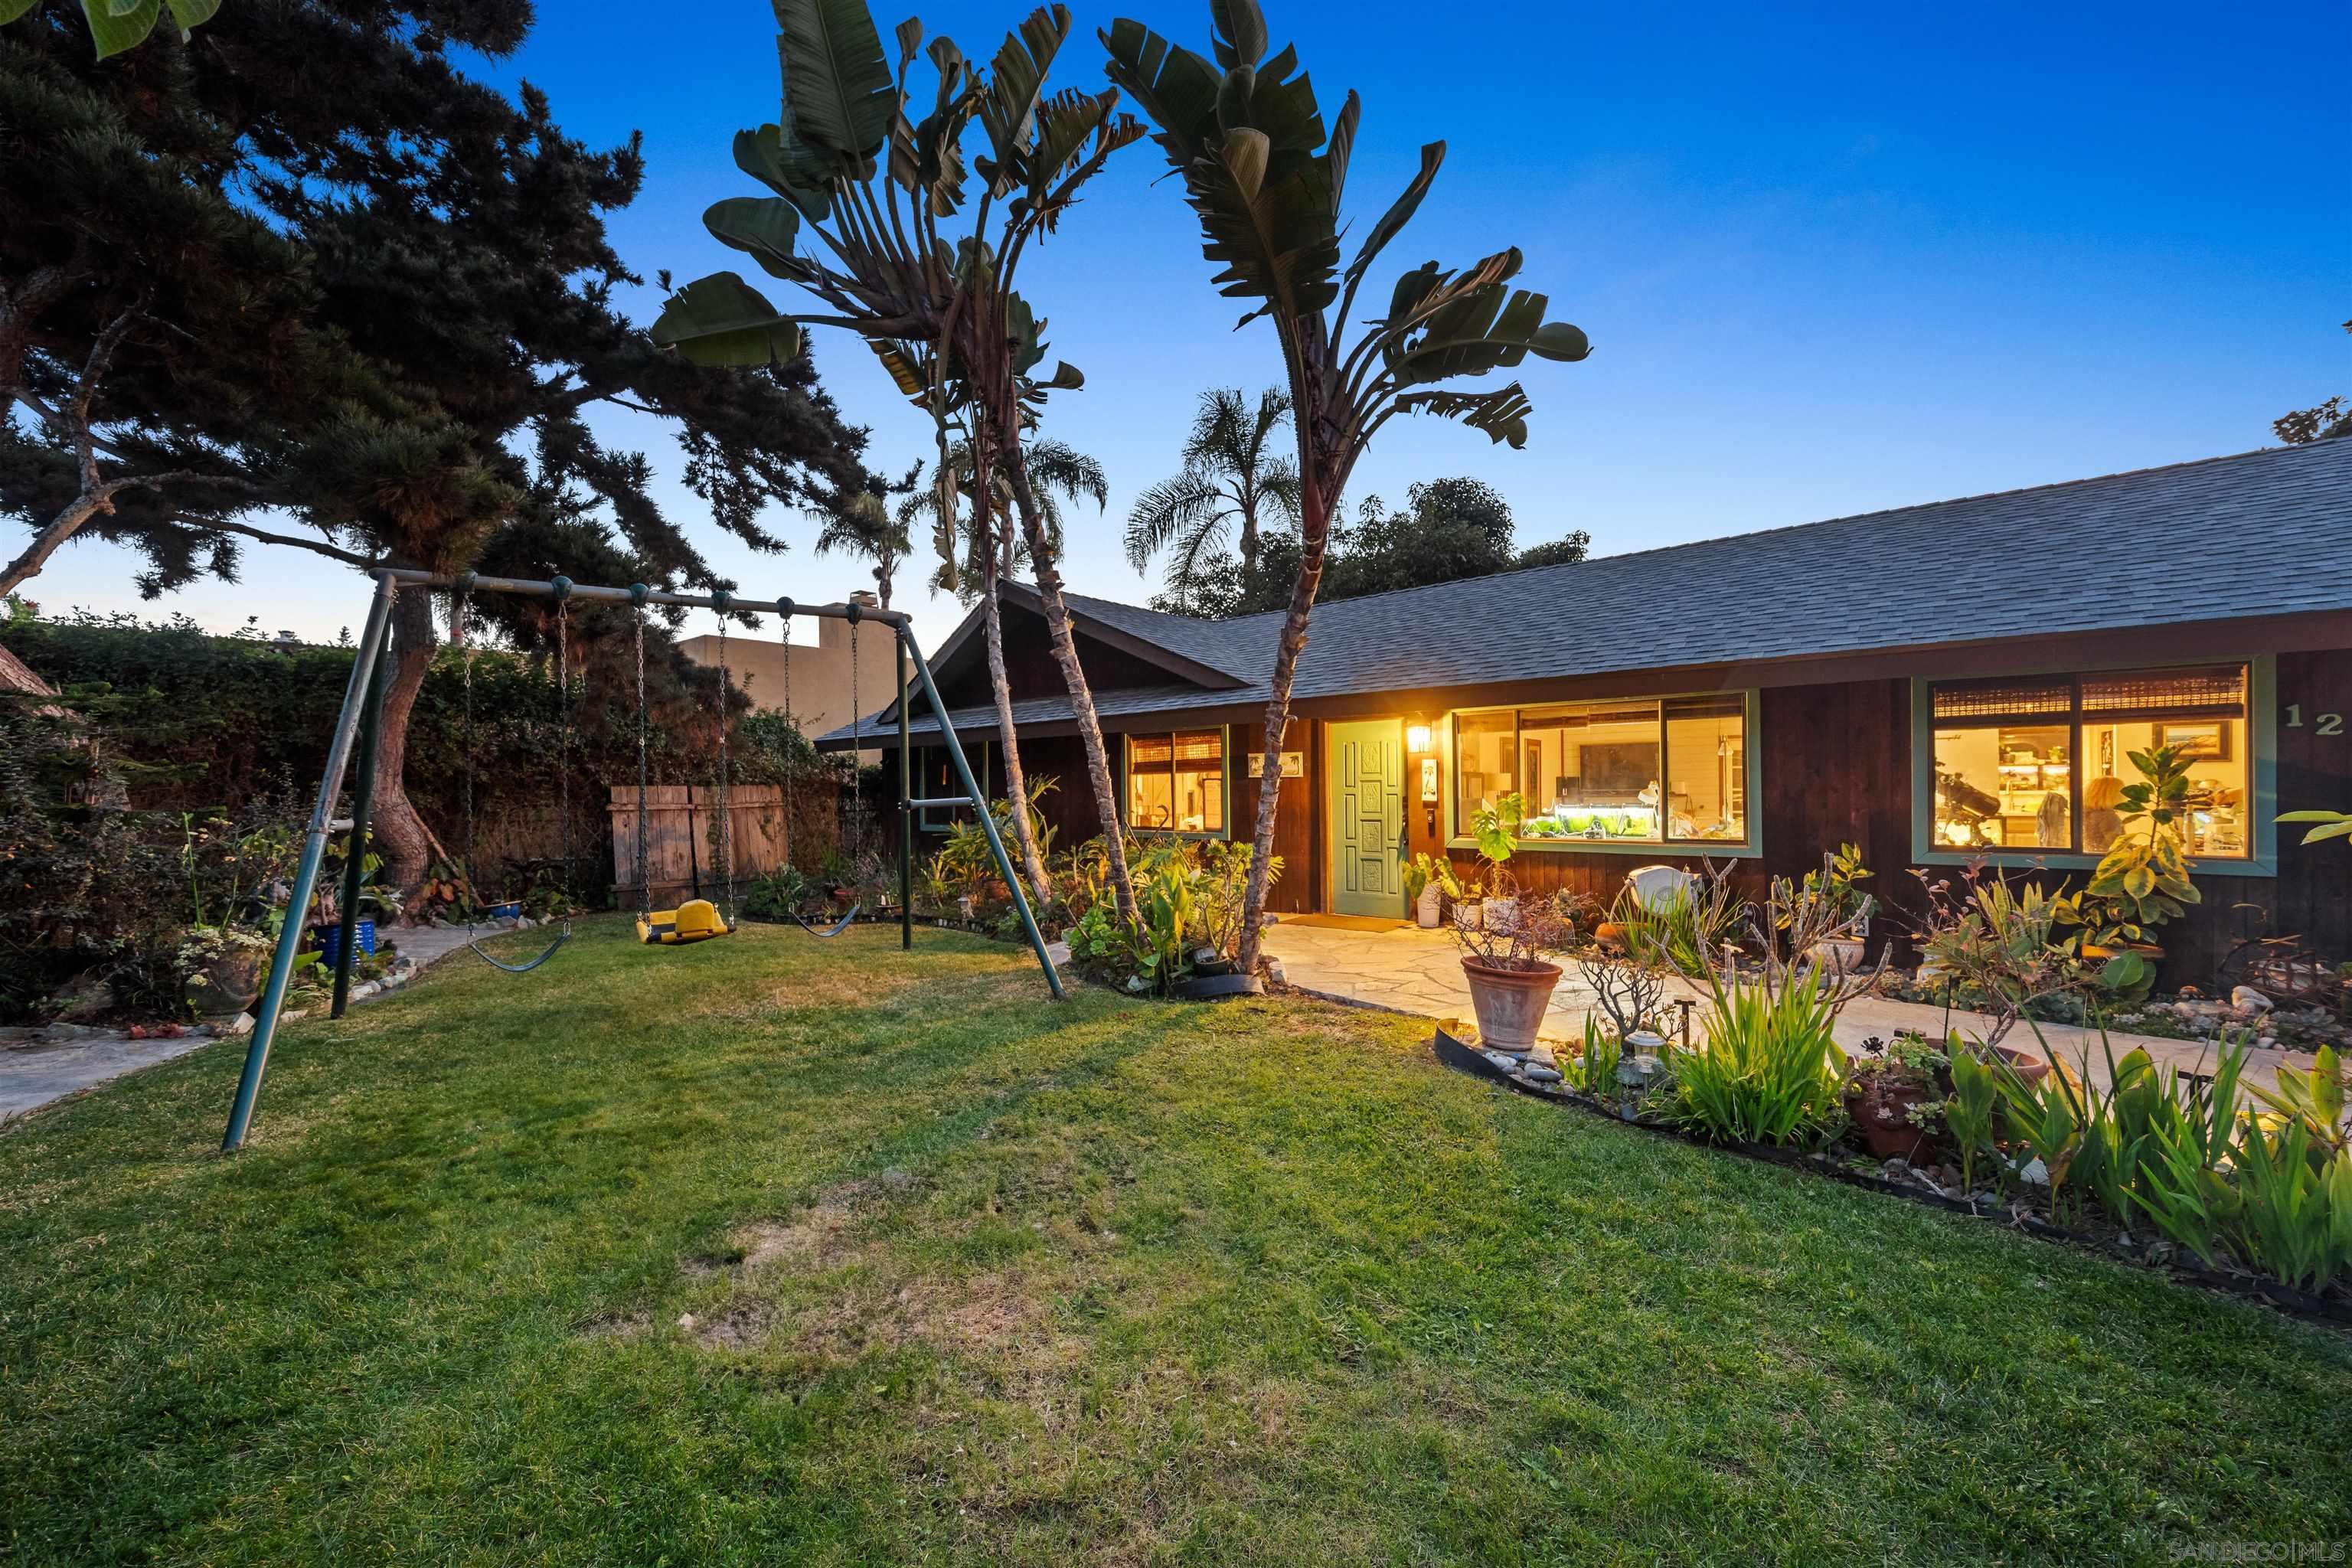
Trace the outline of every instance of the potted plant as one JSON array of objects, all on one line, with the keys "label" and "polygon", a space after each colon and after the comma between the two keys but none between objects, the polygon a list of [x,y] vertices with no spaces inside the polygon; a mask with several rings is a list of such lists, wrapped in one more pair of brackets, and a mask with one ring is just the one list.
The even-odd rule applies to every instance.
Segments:
[{"label": "potted plant", "polygon": [[1942,1076],[1948,1070],[1949,1058],[1916,1031],[1902,1030],[1891,1044],[1874,1036],[1864,1043],[1863,1054],[1851,1065],[1843,1095],[1846,1111],[1864,1146],[1878,1159],[1900,1158],[1925,1164],[1947,1096]]},{"label": "potted plant", "polygon": [[1492,868],[1479,925],[1493,931],[1498,924],[1507,931],[1518,914],[1515,889],[1504,889],[1499,873],[1514,853],[1525,822],[1526,807],[1523,795],[1510,791],[1490,804],[1482,805],[1472,816],[1472,829],[1479,856]]},{"label": "potted plant", "polygon": [[[1849,842],[1824,855],[1821,870],[1807,873],[1797,897],[1817,907],[1818,921],[1807,921],[1822,933],[1810,938],[1807,952],[1798,956],[1844,973],[1859,973],[1864,967],[1874,899],[1856,885],[1874,874],[1864,865],[1860,849]],[[1782,915],[1783,930],[1790,929],[1790,916]]]},{"label": "potted plant", "polygon": [[1506,865],[1513,852],[1524,811],[1524,799],[1514,791],[1475,815],[1472,827],[1486,868],[1483,919],[1475,926],[1458,921],[1454,930],[1484,1048],[1523,1056],[1535,1047],[1538,1032],[1562,971],[1544,956],[1568,947],[1572,936],[1549,900],[1521,900]]},{"label": "potted plant", "polygon": [[1459,903],[1463,896],[1463,887],[1454,875],[1450,863],[1444,856],[1423,853],[1415,856],[1403,868],[1404,889],[1408,902],[1414,910],[1417,925],[1423,929],[1434,929],[1440,924],[1444,900],[1450,897]]},{"label": "potted plant", "polygon": [[216,925],[190,926],[178,951],[185,1000],[199,1018],[231,1017],[248,1009],[256,1000],[275,944],[269,933],[258,928]]},{"label": "potted plant", "polygon": [[2080,952],[2084,960],[2100,964],[2100,984],[2125,1000],[2147,997],[2156,986],[2164,951],[2154,938],[2157,929],[2202,900],[2189,875],[2185,830],[2190,760],[2179,747],[2161,746],[2126,755],[2142,778],[2124,788],[2118,811],[2123,829],[2101,859],[2082,893],[2058,900],[2060,921],[2082,927]]}]

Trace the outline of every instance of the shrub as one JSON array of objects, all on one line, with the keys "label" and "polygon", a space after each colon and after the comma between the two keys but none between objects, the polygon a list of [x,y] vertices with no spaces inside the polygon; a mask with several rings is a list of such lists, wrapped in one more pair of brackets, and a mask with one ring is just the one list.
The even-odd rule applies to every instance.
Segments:
[{"label": "shrub", "polygon": [[1717,986],[1705,1023],[1705,1044],[1696,1050],[1670,1047],[1666,1057],[1676,1079],[1678,1112],[1685,1123],[1726,1142],[1780,1144],[1817,1142],[1834,1131],[1840,1119],[1843,1058],[1832,1037],[1833,1013],[1811,987],[1790,986],[1773,994],[1753,985]]}]

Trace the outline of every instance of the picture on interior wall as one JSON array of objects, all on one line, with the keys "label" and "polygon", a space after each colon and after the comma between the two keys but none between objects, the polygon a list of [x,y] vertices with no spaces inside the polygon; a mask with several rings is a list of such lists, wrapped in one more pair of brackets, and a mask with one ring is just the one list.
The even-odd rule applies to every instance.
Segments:
[{"label": "picture on interior wall", "polygon": [[2154,745],[2177,747],[2189,760],[2228,761],[2231,757],[2231,726],[2221,722],[2158,723],[2153,727]]}]

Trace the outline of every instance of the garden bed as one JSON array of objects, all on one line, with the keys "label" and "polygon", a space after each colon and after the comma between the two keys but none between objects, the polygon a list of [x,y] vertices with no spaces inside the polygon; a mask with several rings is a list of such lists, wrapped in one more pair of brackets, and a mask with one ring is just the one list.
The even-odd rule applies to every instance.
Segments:
[{"label": "garden bed", "polygon": [[1809,1152],[1777,1145],[1715,1141],[1700,1136],[1667,1119],[1645,1114],[1625,1115],[1617,1105],[1559,1081],[1539,1080],[1528,1076],[1524,1061],[1508,1066],[1440,1026],[1430,1041],[1437,1061],[1458,1071],[1504,1084],[1518,1093],[1690,1144],[1811,1173],[1920,1205],[1989,1221],[2040,1238],[2083,1248],[2169,1275],[2185,1283],[2261,1302],[2315,1321],[2352,1329],[2352,1291],[2339,1283],[2318,1296],[2252,1271],[2209,1268],[2161,1243],[2145,1248],[2130,1244],[2123,1231],[2055,1226],[2018,1199],[1993,1205],[1916,1180],[1892,1178],[1881,1173],[1895,1166],[1910,1172],[1907,1161],[1889,1160],[1876,1173],[1858,1167],[1869,1157],[1850,1150]]}]

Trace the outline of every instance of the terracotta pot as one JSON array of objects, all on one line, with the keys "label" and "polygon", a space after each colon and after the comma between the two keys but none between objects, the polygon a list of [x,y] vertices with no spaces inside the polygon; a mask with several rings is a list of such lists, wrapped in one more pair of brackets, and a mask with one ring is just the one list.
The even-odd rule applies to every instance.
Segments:
[{"label": "terracotta pot", "polygon": [[1845,1090],[1845,1109],[1860,1138],[1873,1155],[1881,1159],[1904,1158],[1916,1163],[1926,1162],[1932,1134],[1907,1119],[1911,1108],[1938,1098],[1933,1088],[1887,1081],[1883,1075],[1874,1074]]},{"label": "terracotta pot", "polygon": [[1990,1047],[1991,1051],[2011,1068],[2024,1083],[2030,1087],[2037,1085],[2048,1076],[2050,1069],[2048,1063],[2040,1058],[2013,1047],[1997,1046]]},{"label": "terracotta pot", "polygon": [[1461,960],[1478,1022],[1481,1047],[1522,1056],[1533,1048],[1548,1004],[1563,973],[1559,966],[1543,963],[1525,971],[1496,968],[1466,956]]}]

